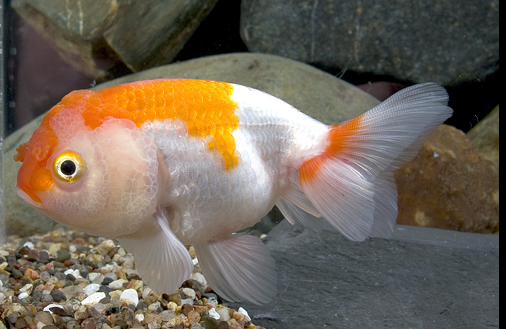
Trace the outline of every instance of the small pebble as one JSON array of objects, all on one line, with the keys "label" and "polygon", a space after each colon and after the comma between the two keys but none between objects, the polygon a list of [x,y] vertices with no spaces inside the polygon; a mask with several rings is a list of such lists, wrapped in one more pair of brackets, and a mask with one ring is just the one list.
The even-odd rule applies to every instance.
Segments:
[{"label": "small pebble", "polygon": [[214,318],[214,319],[218,320],[222,317],[221,316],[215,309],[211,308],[208,313],[210,317]]},{"label": "small pebble", "polygon": [[47,282],[51,277],[51,276],[48,271],[44,271],[39,274],[40,279],[41,279],[45,282]]},{"label": "small pebble", "polygon": [[229,321],[231,319],[229,310],[225,308],[221,307],[219,308],[217,308],[216,311],[220,316],[220,319],[223,321]]},{"label": "small pebble", "polygon": [[190,314],[188,313],[192,311],[193,311],[194,307],[192,305],[188,304],[183,304],[181,308],[182,312],[186,315]]},{"label": "small pebble", "polygon": [[71,255],[69,251],[64,249],[61,249],[57,251],[57,254],[56,261],[62,263],[65,261],[70,259],[71,257]]},{"label": "small pebble", "polygon": [[102,298],[106,297],[104,292],[96,292],[89,296],[84,299],[81,303],[83,305],[93,305],[99,302]]},{"label": "small pebble", "polygon": [[25,299],[29,297],[29,294],[25,292],[22,292],[24,293],[20,293],[18,296],[18,299],[21,300]]},{"label": "small pebble", "polygon": [[21,328],[25,328],[27,327],[27,323],[25,319],[23,318],[19,318],[15,323],[15,327],[21,329]]},{"label": "small pebble", "polygon": [[248,313],[244,308],[240,307],[239,306],[238,312],[244,315],[248,320],[249,321],[252,319],[250,318]]},{"label": "small pebble", "polygon": [[105,278],[103,274],[94,272],[92,272],[88,274],[88,280],[92,283],[102,284],[102,283],[104,279]]},{"label": "small pebble", "polygon": [[195,300],[196,295],[194,290],[190,288],[182,288],[181,290],[184,295],[189,298],[193,300],[194,298]]},{"label": "small pebble", "polygon": [[86,294],[88,296],[89,296],[98,291],[99,291],[101,285],[92,283],[92,284],[87,285],[83,290]]},{"label": "small pebble", "polygon": [[56,304],[50,304],[45,307],[44,307],[43,311],[46,312],[48,312],[53,313],[52,308],[58,308],[62,309],[64,308],[60,305]]},{"label": "small pebble", "polygon": [[63,301],[67,299],[65,295],[58,289],[53,289],[50,294],[53,299],[55,302],[59,302]]},{"label": "small pebble", "polygon": [[139,301],[137,291],[133,289],[126,289],[121,293],[120,300],[121,302],[126,304],[128,305],[132,305],[137,306]]},{"label": "small pebble", "polygon": [[[11,328],[46,329],[62,328],[73,329],[83,328],[88,329],[99,328],[104,329],[141,328],[156,329],[162,328],[181,329],[187,328],[196,329],[264,329],[252,325],[246,311],[229,309],[218,303],[218,297],[208,286],[204,276],[196,269],[180,289],[172,294],[161,294],[145,284],[135,268],[133,255],[117,245],[114,240],[98,238],[74,231],[57,230],[43,235],[29,237],[30,243],[15,236],[9,236],[5,245],[0,247],[0,310]],[[0,329],[4,327],[0,320]]]},{"label": "small pebble", "polygon": [[81,274],[80,274],[79,270],[75,270],[69,269],[64,272],[65,275],[69,275],[69,274],[73,276],[77,279],[78,278],[82,278]]},{"label": "small pebble", "polygon": [[26,285],[22,287],[22,288],[18,290],[23,293],[31,294],[33,290],[33,285],[31,284],[26,284]]},{"label": "small pebble", "polygon": [[188,304],[193,305],[193,299],[189,298],[185,299],[181,299],[180,303],[181,305]]},{"label": "small pebble", "polygon": [[118,279],[117,275],[115,274],[117,273],[111,272],[107,272],[104,274],[105,278],[109,278],[113,280],[111,282]]},{"label": "small pebble", "polygon": [[49,312],[41,311],[37,312],[37,313],[34,318],[34,322],[38,324],[39,322],[45,324],[43,325],[48,325],[53,324],[53,318]]},{"label": "small pebble", "polygon": [[22,277],[23,275],[23,273],[17,269],[11,267],[9,268],[10,267],[6,268],[6,270],[11,272],[11,275],[14,279],[18,279]]},{"label": "small pebble", "polygon": [[126,280],[122,279],[117,279],[119,280],[115,280],[110,283],[109,283],[108,287],[114,290],[118,290],[122,288],[124,283],[127,282]]},{"label": "small pebble", "polygon": [[[108,285],[114,281],[114,279],[110,277],[104,277],[104,278],[101,283],[101,285]],[[104,276],[101,274],[100,274],[100,275]]]},{"label": "small pebble", "polygon": [[144,321],[144,317],[145,318],[143,314],[136,314],[135,316],[135,320],[139,322],[139,323]]},{"label": "small pebble", "polygon": [[16,312],[14,312],[12,313],[7,316],[7,320],[11,323],[15,323],[18,319],[19,314]]},{"label": "small pebble", "polygon": [[162,311],[160,314],[162,321],[168,322],[169,321],[176,317],[177,314],[173,311],[169,310],[164,310],[166,311]]}]

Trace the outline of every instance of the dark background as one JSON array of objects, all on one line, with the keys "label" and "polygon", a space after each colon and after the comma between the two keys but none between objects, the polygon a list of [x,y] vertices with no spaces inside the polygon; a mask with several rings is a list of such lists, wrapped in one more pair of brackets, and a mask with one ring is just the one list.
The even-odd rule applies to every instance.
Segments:
[{"label": "dark background", "polygon": [[[102,81],[96,81],[70,66],[59,57],[56,51],[41,38],[35,30],[23,22],[10,7],[10,0],[4,2],[4,66],[7,78],[5,87],[6,125],[5,134],[7,135],[51,108],[66,94],[72,90],[87,88]],[[199,57],[219,54],[248,51],[239,34],[240,0],[220,0],[207,18],[202,23],[174,61],[182,61]],[[499,71],[482,80],[470,81],[459,86],[446,88],[450,95],[450,105],[455,111],[453,116],[446,123],[454,126],[466,132],[491,111],[499,102]],[[317,63],[310,64],[357,86],[364,85],[363,89],[382,100],[403,87],[410,85],[410,82],[397,80],[393,77],[359,73],[342,68],[323,67]],[[131,73],[124,65],[118,64],[110,70],[108,78],[114,78]]]}]

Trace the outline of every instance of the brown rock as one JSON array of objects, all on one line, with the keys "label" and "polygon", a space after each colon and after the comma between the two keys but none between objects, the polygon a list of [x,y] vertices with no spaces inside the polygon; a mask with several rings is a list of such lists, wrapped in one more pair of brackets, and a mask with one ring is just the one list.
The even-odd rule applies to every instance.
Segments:
[{"label": "brown rock", "polygon": [[490,113],[467,133],[467,136],[476,149],[483,155],[494,163],[499,169],[499,104]]},{"label": "brown rock", "polygon": [[419,155],[395,172],[399,196],[398,202],[399,210],[398,224],[412,225],[481,233],[499,233],[499,185],[498,168],[475,149],[463,132],[450,126],[442,125],[436,129],[424,144]]}]

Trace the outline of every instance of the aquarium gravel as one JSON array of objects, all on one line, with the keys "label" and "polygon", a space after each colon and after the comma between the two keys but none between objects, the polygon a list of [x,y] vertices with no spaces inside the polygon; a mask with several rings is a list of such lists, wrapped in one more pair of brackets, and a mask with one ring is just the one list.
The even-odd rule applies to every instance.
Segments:
[{"label": "aquarium gravel", "polygon": [[0,313],[2,320],[0,328],[22,328],[41,329],[64,328],[108,329],[141,328],[171,328],[264,329],[253,324],[246,310],[242,308],[235,310],[223,305],[217,295],[212,292],[200,271],[193,246],[189,251],[196,266],[191,278],[183,283],[178,292],[171,295],[161,294],[145,285],[135,269],[133,256],[113,240],[96,237],[71,230],[56,230],[43,235],[38,235],[27,238],[9,236],[5,245],[0,248]]}]

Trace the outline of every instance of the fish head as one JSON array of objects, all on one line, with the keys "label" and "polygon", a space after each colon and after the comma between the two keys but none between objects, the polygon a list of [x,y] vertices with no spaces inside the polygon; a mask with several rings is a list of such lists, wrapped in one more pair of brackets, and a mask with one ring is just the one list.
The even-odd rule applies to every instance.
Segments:
[{"label": "fish head", "polygon": [[143,222],[152,216],[156,211],[159,200],[160,182],[167,178],[161,166],[157,147],[151,138],[144,133],[129,119],[110,116],[111,109],[99,119],[86,117],[87,113],[97,114],[103,111],[103,106],[91,91],[78,91],[70,94],[48,112],[41,124],[27,143],[20,146],[15,159],[22,162],[17,178],[18,195],[31,205],[64,225],[95,235],[115,237],[131,234],[140,228]]}]

